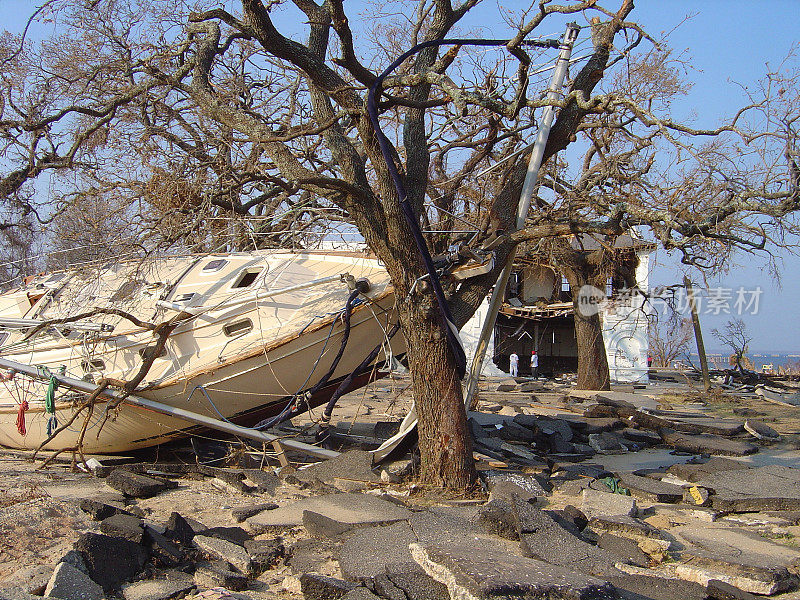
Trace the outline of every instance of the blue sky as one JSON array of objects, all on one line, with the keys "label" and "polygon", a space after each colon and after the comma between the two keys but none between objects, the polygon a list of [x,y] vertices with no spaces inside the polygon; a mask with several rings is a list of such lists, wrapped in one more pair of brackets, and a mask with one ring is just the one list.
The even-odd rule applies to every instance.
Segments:
[{"label": "blue sky", "polygon": [[[748,84],[760,78],[767,71],[767,64],[777,65],[800,40],[799,20],[800,0],[670,0],[639,0],[631,17],[656,37],[671,30],[670,45],[677,50],[686,50],[695,69],[688,76],[694,83],[692,90],[675,108],[676,115],[694,115],[696,125],[713,127],[744,102],[743,92],[735,83]],[[726,288],[762,289],[758,314],[744,316],[754,340],[751,348],[756,351],[800,351],[800,319],[796,316],[800,295],[800,258],[784,252],[782,286],[778,287],[766,271],[764,259],[742,255],[736,260],[740,266],[711,285]],[[494,37],[504,37],[509,28],[500,18],[497,0],[484,0],[470,21],[470,27],[479,27]],[[38,4],[22,0],[0,0],[0,14],[5,15],[1,27],[14,31],[22,30],[25,18]],[[675,283],[681,278],[674,259],[662,251],[656,253],[651,285]],[[702,315],[708,345],[714,350],[718,346],[709,333],[712,327],[720,327],[730,317],[724,314],[717,316]],[[357,0],[349,0],[345,5],[353,16],[363,3]],[[290,22],[297,17],[286,9],[277,15],[279,21]],[[501,0],[500,6],[522,5],[518,0]],[[562,31],[558,27],[540,33],[549,34]],[[612,0],[603,3],[612,6],[617,3]]]},{"label": "blue sky", "polygon": [[[732,113],[745,102],[743,92],[736,83],[747,85],[759,79],[767,70],[767,63],[775,67],[800,40],[800,30],[797,19],[800,14],[800,3],[796,0],[764,0],[756,2],[737,0],[674,1],[668,3],[651,0],[636,3],[637,20],[653,33],[672,30],[688,15],[695,15],[679,26],[670,36],[671,44],[675,49],[687,49],[698,72],[690,75],[695,85],[678,109],[696,113],[697,124],[718,125],[721,116]],[[766,271],[764,259],[741,255],[736,262],[741,266],[713,284],[724,288],[763,288],[758,314],[743,316],[753,337],[752,350],[757,351],[800,351],[800,320],[797,315],[800,296],[800,257],[783,251],[782,284],[779,288]],[[656,254],[657,265],[652,276],[653,283],[668,283],[678,278],[671,259],[662,251]],[[707,346],[717,349],[718,345],[709,334],[711,328],[722,326],[729,317],[701,315]]]}]

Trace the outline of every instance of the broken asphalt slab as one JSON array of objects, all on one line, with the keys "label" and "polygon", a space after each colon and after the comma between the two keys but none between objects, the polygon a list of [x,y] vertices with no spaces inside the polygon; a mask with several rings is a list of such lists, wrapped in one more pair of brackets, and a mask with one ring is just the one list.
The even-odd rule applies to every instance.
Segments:
[{"label": "broken asphalt slab", "polygon": [[664,549],[669,548],[669,541],[663,539],[661,531],[645,522],[630,516],[622,515],[614,516],[594,516],[589,520],[588,525],[590,530],[600,534],[605,533],[609,533],[637,541],[650,540],[654,540],[658,545]]},{"label": "broken asphalt slab", "polygon": [[305,573],[299,576],[304,600],[335,600],[342,597],[349,592],[357,587],[358,584],[331,577],[326,576],[315,573]]},{"label": "broken asphalt slab", "polygon": [[258,532],[296,527],[303,524],[303,511],[315,512],[336,521],[350,525],[374,525],[385,524],[410,518],[411,514],[409,510],[399,505],[368,494],[352,493],[339,493],[301,499],[272,510],[265,511],[247,519],[246,522],[253,530]]},{"label": "broken asphalt slab", "polygon": [[744,470],[734,470],[722,471],[702,477],[696,485],[715,491],[712,497],[712,507],[718,510],[740,512],[770,510],[800,510],[800,470],[780,465],[770,465]]},{"label": "broken asphalt slab", "polygon": [[241,546],[227,540],[201,535],[196,535],[193,539],[193,545],[202,552],[212,558],[222,560],[228,563],[243,574],[248,575],[252,573],[253,569],[253,563],[247,551]]},{"label": "broken asphalt slab", "polygon": [[141,572],[147,560],[147,551],[141,546],[128,540],[89,532],[82,534],[75,544],[75,549],[82,555],[90,577],[98,584],[107,590],[115,587],[121,583],[131,580]]},{"label": "broken asphalt slab", "polygon": [[520,472],[493,470],[478,471],[481,479],[490,493],[494,490],[496,485],[506,482],[514,484],[533,497],[545,497],[550,495],[550,486],[546,482],[546,478]]},{"label": "broken asphalt slab", "polygon": [[706,454],[730,456],[745,456],[758,452],[758,447],[748,442],[726,438],[709,434],[692,434],[682,433],[664,429],[661,433],[664,442],[676,450],[698,454]]},{"label": "broken asphalt slab", "polygon": [[144,580],[122,586],[121,592],[125,600],[168,600],[181,597],[195,588],[195,583],[194,579],[191,575],[180,578]]},{"label": "broken asphalt slab", "polygon": [[535,559],[514,556],[501,544],[487,540],[479,545],[463,542],[411,543],[411,554],[430,576],[446,585],[452,598],[487,600],[495,598],[547,598],[551,600],[611,600],[619,597],[615,588],[605,581]]},{"label": "broken asphalt slab", "polygon": [[143,475],[122,469],[118,468],[111,472],[105,480],[107,485],[129,497],[140,498],[149,498],[169,489],[173,489],[179,486],[177,482]]},{"label": "broken asphalt slab", "polygon": [[683,497],[683,488],[679,486],[647,477],[643,477],[629,473],[622,472],[617,474],[621,482],[623,487],[627,488],[634,497],[644,500],[661,503],[676,503],[681,501]]},{"label": "broken asphalt slab", "polygon": [[50,580],[47,585],[44,596],[69,600],[76,599],[85,600],[104,600],[105,596],[103,588],[94,581],[87,574],[63,562],[57,565]]},{"label": "broken asphalt slab", "polygon": [[359,582],[367,581],[385,572],[387,564],[398,563],[409,563],[413,562],[409,549],[409,545],[418,541],[417,537],[408,522],[403,521],[382,527],[372,527],[360,529],[345,541],[339,551],[339,562],[342,573],[346,579]]},{"label": "broken asphalt slab", "polygon": [[739,420],[703,416],[670,418],[668,414],[665,416],[674,424],[673,428],[686,433],[703,433],[727,437],[734,436],[744,431],[743,422]]},{"label": "broken asphalt slab", "polygon": [[649,556],[642,551],[634,540],[609,533],[604,533],[599,536],[597,546],[616,557],[619,562],[623,562],[644,568],[648,567],[650,560]]},{"label": "broken asphalt slab", "polygon": [[675,566],[675,572],[679,577],[705,585],[712,580],[719,580],[730,584],[737,588],[751,593],[769,595],[788,589],[794,585],[795,579],[788,569],[795,571],[800,563],[800,550],[775,543],[753,532],[738,528],[687,526],[674,528],[669,532],[686,547],[681,553],[682,564]]},{"label": "broken asphalt slab", "polygon": [[541,560],[547,563],[577,570],[594,576],[605,577],[619,573],[614,565],[620,558],[581,539],[556,521],[552,515],[518,499],[511,505],[523,555],[527,557]]},{"label": "broken asphalt slab", "polygon": [[707,600],[707,592],[705,587],[697,583],[676,579],[639,575],[626,574],[621,576],[609,578],[609,582],[616,587],[621,597],[625,600]]},{"label": "broken asphalt slab", "polygon": [[780,434],[775,430],[773,428],[762,422],[754,419],[747,419],[744,423],[744,429],[756,438],[761,440],[772,441],[776,441],[780,439]]},{"label": "broken asphalt slab", "polygon": [[619,407],[632,407],[642,409],[657,409],[660,403],[652,397],[646,394],[618,391],[605,391],[599,392],[587,390],[583,391],[579,390],[572,390],[568,393],[571,397],[583,399],[587,401],[592,401],[610,406]]},{"label": "broken asphalt slab", "polygon": [[591,489],[584,489],[582,492],[582,503],[581,510],[589,518],[596,516],[604,516],[604,517],[621,515],[628,516],[634,516],[637,512],[636,500],[630,496],[608,492],[604,492]]},{"label": "broken asphalt slab", "polygon": [[719,457],[711,457],[709,460],[701,462],[693,462],[682,464],[675,464],[668,467],[666,472],[683,480],[695,483],[709,475],[724,471],[739,470],[745,470],[751,467],[739,461],[727,458]]},{"label": "broken asphalt slab", "polygon": [[298,471],[293,474],[301,482],[310,483],[316,480],[325,483],[330,483],[337,479],[344,479],[377,483],[381,481],[380,476],[373,472],[372,453],[361,450],[350,450],[334,457],[320,462]]}]

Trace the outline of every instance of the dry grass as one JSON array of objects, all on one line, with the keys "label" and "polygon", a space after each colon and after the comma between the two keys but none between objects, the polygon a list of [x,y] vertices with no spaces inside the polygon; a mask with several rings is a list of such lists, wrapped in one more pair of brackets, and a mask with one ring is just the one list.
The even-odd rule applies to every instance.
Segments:
[{"label": "dry grass", "polygon": [[49,494],[37,483],[24,483],[22,491],[18,491],[0,490],[0,510],[17,504],[45,497],[49,497]]}]

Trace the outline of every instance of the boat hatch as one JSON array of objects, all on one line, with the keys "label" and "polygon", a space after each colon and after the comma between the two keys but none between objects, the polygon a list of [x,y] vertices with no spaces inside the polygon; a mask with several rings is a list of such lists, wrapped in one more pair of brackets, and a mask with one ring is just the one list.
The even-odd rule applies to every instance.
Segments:
[{"label": "boat hatch", "polygon": [[254,268],[252,269],[247,269],[242,272],[235,281],[231,288],[239,289],[248,287],[254,283],[256,279],[263,269],[261,268]]},{"label": "boat hatch", "polygon": [[[139,350],[139,354],[142,360],[146,361],[150,359],[155,349],[155,346],[148,346]],[[161,351],[156,358],[160,358],[166,356],[166,349],[162,347]]]},{"label": "boat hatch", "polygon": [[203,268],[201,272],[204,274],[216,272],[222,269],[228,262],[227,260],[223,259],[215,259],[208,262]]},{"label": "boat hatch", "polygon": [[99,359],[92,359],[90,360],[84,360],[81,362],[81,366],[84,373],[96,372],[105,371],[105,364],[103,360]]},{"label": "boat hatch", "polygon": [[132,297],[137,290],[139,289],[143,282],[134,280],[130,280],[125,282],[111,295],[110,300],[112,303],[124,301]]},{"label": "boat hatch", "polygon": [[242,335],[252,330],[254,325],[250,319],[244,319],[226,325],[223,327],[223,331],[227,336],[232,337],[236,335]]}]

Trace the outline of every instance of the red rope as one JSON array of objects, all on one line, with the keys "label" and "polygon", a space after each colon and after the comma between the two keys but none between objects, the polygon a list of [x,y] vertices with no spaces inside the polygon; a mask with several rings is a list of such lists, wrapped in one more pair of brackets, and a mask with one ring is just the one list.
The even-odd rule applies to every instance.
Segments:
[{"label": "red rope", "polygon": [[16,425],[19,433],[24,436],[26,435],[25,412],[30,407],[27,401],[23,400],[23,402],[19,405],[17,417],[16,421]]}]

